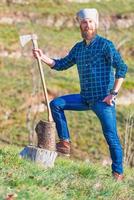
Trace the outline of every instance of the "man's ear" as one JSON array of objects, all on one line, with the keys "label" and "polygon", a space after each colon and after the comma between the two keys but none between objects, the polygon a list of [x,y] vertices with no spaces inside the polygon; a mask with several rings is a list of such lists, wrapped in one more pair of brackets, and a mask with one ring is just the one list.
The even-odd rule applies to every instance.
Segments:
[{"label": "man's ear", "polygon": [[75,20],[76,24],[79,28],[80,24],[80,21],[78,17],[76,15]]},{"label": "man's ear", "polygon": [[76,16],[76,20],[80,25],[80,21],[78,17],[79,16]]}]

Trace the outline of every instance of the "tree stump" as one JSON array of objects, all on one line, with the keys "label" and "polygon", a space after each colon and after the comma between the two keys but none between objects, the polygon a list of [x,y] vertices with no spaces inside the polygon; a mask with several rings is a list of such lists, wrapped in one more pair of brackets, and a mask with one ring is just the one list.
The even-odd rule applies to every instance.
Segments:
[{"label": "tree stump", "polygon": [[30,159],[30,160],[40,164],[46,167],[52,167],[54,166],[54,162],[57,156],[57,152],[55,150],[55,133],[56,127],[55,129],[55,124],[54,122],[50,122],[40,121],[37,125],[35,129],[37,134],[38,141],[38,145],[37,147],[33,146],[30,146],[30,145],[24,148],[20,153],[20,157],[23,158]]}]

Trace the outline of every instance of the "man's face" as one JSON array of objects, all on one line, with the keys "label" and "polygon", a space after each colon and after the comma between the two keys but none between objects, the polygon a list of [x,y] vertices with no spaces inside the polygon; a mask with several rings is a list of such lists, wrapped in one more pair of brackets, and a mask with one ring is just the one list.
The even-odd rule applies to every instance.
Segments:
[{"label": "man's face", "polygon": [[84,19],[80,22],[80,26],[82,37],[87,40],[91,40],[94,35],[96,32],[96,26],[95,22],[91,19]]}]

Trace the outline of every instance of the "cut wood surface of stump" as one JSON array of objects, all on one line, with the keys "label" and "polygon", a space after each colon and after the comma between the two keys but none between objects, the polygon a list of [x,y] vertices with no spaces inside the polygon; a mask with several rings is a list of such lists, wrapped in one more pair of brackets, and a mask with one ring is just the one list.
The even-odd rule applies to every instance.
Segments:
[{"label": "cut wood surface of stump", "polygon": [[48,150],[46,149],[39,148],[34,146],[26,146],[20,153],[20,157],[23,158],[25,158],[35,162],[42,165],[46,167],[54,167],[54,162],[57,156],[57,152]]}]

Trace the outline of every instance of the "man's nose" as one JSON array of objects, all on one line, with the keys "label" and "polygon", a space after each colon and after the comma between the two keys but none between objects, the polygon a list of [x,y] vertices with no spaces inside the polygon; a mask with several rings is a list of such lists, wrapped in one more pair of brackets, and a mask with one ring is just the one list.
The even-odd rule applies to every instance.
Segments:
[{"label": "man's nose", "polygon": [[87,22],[86,25],[88,27],[90,27],[90,22]]}]

